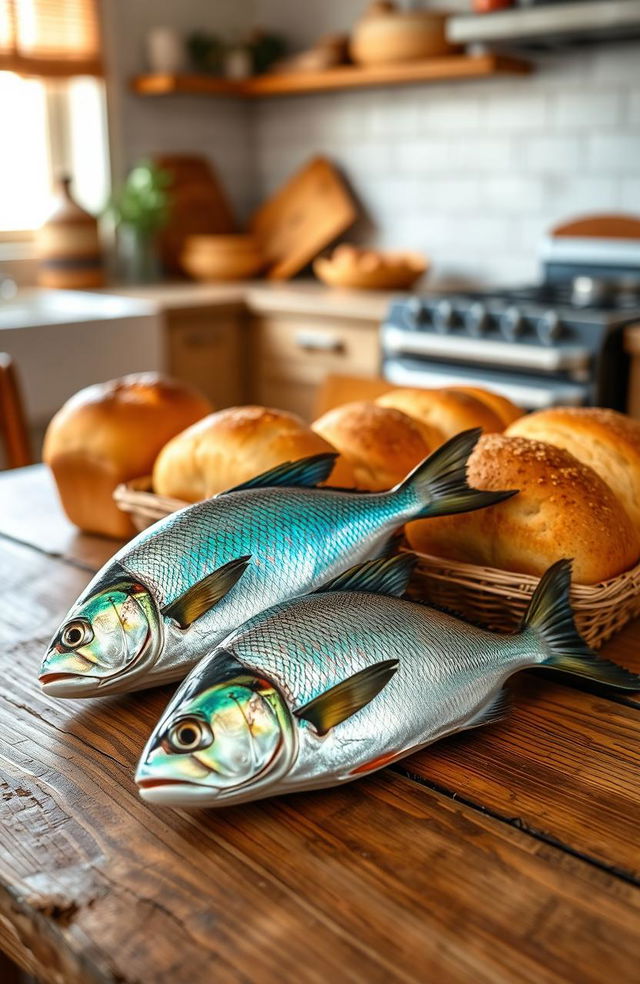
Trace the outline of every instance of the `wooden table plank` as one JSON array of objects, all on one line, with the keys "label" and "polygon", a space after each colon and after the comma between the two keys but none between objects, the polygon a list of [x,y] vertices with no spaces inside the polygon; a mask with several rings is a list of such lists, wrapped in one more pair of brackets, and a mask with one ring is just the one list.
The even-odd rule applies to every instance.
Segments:
[{"label": "wooden table plank", "polygon": [[120,545],[118,541],[84,534],[68,521],[61,508],[53,479],[48,469],[41,464],[0,474],[0,535],[19,541],[47,554],[68,559],[90,570],[98,570]]},{"label": "wooden table plank", "polygon": [[[11,948],[1,931],[2,944],[19,956],[24,948],[54,968],[64,967],[65,982],[102,980],[139,981],[271,980],[420,981],[427,979],[468,982],[600,980],[602,969],[630,981],[640,955],[635,927],[640,909],[640,891],[604,871],[496,819],[389,771],[345,788],[231,809],[190,814],[151,808],[140,802],[131,776],[141,745],[168,696],[168,689],[101,701],[55,701],[41,694],[34,677],[44,640],[86,576],[82,571],[14,544],[0,542],[0,600],[11,618],[0,620],[1,658],[0,763],[5,791],[0,808],[6,835],[0,845],[0,910],[13,928]],[[550,769],[543,780],[544,756],[538,761],[539,805],[550,828],[576,798],[587,805],[592,778],[571,765],[575,737],[592,722],[591,696],[541,680],[524,704],[517,729],[508,728],[514,758],[534,707],[552,690],[556,703],[564,693],[576,705],[569,742],[560,726],[548,754]],[[474,774],[472,744],[462,765],[454,760],[460,741],[448,743],[455,768],[440,780],[458,774],[457,792],[470,799],[487,794],[503,742],[477,758],[485,765]],[[524,774],[513,781],[513,816],[534,807]],[[615,762],[601,747],[602,791]],[[618,776],[612,784],[621,813],[630,809]],[[548,789],[561,788],[572,769],[575,773],[565,801]],[[607,703],[617,713],[636,715],[633,709]]]}]

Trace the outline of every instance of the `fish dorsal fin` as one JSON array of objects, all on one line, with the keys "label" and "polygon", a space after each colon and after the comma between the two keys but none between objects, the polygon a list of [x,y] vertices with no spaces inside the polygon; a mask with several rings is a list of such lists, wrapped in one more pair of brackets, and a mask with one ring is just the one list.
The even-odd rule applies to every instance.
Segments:
[{"label": "fish dorsal fin", "polygon": [[184,630],[202,615],[224,598],[244,573],[250,561],[250,554],[231,560],[192,586],[182,595],[162,609],[162,614],[176,621]]},{"label": "fish dorsal fin", "polygon": [[223,495],[244,490],[271,487],[314,487],[328,479],[333,469],[338,453],[334,452],[327,452],[308,457],[294,462],[286,462],[243,483],[221,493]]},{"label": "fish dorsal fin", "polygon": [[358,672],[312,700],[294,713],[296,717],[309,721],[321,736],[328,731],[360,710],[374,698],[392,678],[398,667],[398,660],[392,659],[377,663]]},{"label": "fish dorsal fin", "polygon": [[381,558],[370,560],[350,568],[319,588],[316,593],[337,592],[365,592],[391,596],[401,597],[405,592],[417,559],[414,554],[405,553],[388,558]]}]

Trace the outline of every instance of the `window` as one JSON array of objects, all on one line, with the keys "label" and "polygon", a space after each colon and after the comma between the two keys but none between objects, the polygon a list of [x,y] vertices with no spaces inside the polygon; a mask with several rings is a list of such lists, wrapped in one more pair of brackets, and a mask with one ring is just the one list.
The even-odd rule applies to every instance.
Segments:
[{"label": "window", "polygon": [[72,175],[74,194],[82,206],[95,213],[104,205],[108,190],[108,153],[104,86],[100,76],[99,46],[95,5],[91,0],[0,0],[0,119],[3,125],[0,140],[0,238],[11,238],[37,228],[50,210],[56,178],[65,172]]}]

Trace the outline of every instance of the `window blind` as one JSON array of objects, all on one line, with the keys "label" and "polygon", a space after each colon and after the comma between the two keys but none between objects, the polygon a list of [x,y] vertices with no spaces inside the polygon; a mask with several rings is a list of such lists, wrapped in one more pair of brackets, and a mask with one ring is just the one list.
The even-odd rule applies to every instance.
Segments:
[{"label": "window blind", "polygon": [[24,75],[48,76],[101,75],[100,43],[97,0],[0,0],[0,70],[15,72]]}]

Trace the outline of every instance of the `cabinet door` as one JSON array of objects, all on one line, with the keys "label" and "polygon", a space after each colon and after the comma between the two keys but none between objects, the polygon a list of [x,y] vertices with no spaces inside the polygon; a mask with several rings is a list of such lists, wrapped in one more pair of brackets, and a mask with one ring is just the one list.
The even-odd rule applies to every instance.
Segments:
[{"label": "cabinet door", "polygon": [[207,396],[217,409],[243,403],[245,398],[243,355],[245,326],[242,310],[234,308],[194,308],[170,311],[167,316],[168,352],[169,373],[192,384]]},{"label": "cabinet door", "polygon": [[252,398],[257,402],[295,411],[307,419],[314,418],[317,388],[329,374],[375,377],[379,371],[380,358],[378,324],[374,322],[360,322],[348,324],[332,318],[314,318],[295,316],[274,315],[253,318],[250,331],[252,362],[251,382]]}]

